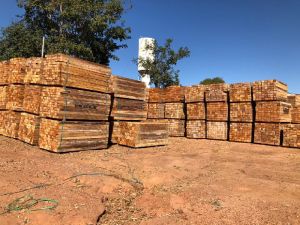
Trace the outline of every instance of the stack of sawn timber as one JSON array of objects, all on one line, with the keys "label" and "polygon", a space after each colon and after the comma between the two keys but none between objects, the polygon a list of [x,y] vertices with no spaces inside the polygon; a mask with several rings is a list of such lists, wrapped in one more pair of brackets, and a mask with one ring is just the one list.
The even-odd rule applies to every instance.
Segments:
[{"label": "stack of sawn timber", "polygon": [[185,94],[185,87],[177,86],[171,86],[163,89],[157,88],[153,88],[149,89],[148,118],[149,121],[154,121],[163,122],[163,121],[167,123],[169,128],[169,136],[174,137],[185,137],[186,115],[186,111],[184,102]]},{"label": "stack of sawn timber", "polygon": [[111,143],[115,143],[126,146],[138,148],[163,145],[167,145],[168,135],[168,128],[167,123],[156,121],[145,121],[147,118],[147,109],[148,93],[145,85],[143,82],[117,76],[112,76],[113,105],[111,115],[110,137]]}]

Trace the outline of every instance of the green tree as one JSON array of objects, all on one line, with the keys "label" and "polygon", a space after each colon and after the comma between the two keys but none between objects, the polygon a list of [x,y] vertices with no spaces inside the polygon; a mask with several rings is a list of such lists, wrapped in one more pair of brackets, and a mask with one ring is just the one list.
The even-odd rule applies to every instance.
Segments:
[{"label": "green tree", "polygon": [[186,47],[182,47],[178,49],[178,51],[173,50],[171,46],[173,41],[172,39],[167,39],[163,46],[159,46],[157,42],[152,45],[146,46],[146,49],[151,50],[154,54],[154,59],[142,59],[144,58],[134,59],[134,61],[136,64],[140,63],[151,77],[151,83],[156,87],[164,88],[173,85],[179,85],[179,70],[175,70],[175,66],[177,65],[178,61],[186,57],[190,57],[190,50]]},{"label": "green tree", "polygon": [[19,21],[4,29],[0,38],[0,52],[2,60],[17,56],[23,57],[34,56],[40,56],[41,52],[42,35],[46,37],[46,54],[63,53],[68,54],[99,63],[109,65],[110,59],[119,60],[113,53],[118,49],[128,47],[122,42],[130,38],[130,28],[125,27],[122,15],[125,10],[125,0],[19,0],[17,5],[26,11]]},{"label": "green tree", "polygon": [[199,83],[205,85],[214,84],[225,83],[224,79],[220,77],[216,77],[214,78],[210,78],[204,79],[204,80]]}]

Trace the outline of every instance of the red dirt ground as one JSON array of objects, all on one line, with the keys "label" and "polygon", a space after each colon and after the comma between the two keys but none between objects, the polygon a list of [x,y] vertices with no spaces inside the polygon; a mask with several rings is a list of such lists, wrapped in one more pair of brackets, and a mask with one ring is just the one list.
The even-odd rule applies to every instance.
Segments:
[{"label": "red dirt ground", "polygon": [[[257,145],[177,138],[170,139],[170,145],[165,147],[138,149],[137,150],[113,145],[109,150],[83,152],[59,155],[47,152],[12,139],[0,137],[0,213],[4,212],[0,217],[0,225],[17,225],[21,224],[40,225],[129,225],[133,224],[150,225],[235,224],[300,224],[300,150]],[[35,198],[49,198],[58,201],[58,205],[55,209],[38,211],[26,210],[7,212],[7,205],[16,199],[30,194]],[[45,203],[40,203],[34,207],[43,207]]]}]

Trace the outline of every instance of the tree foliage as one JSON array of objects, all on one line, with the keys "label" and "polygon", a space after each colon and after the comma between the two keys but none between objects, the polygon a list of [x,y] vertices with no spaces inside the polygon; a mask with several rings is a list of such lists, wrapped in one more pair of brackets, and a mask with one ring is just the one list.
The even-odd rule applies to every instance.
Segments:
[{"label": "tree foliage", "polygon": [[23,8],[25,12],[19,21],[4,29],[1,36],[0,43],[0,53],[2,58],[8,58],[18,56],[40,56],[42,35],[46,37],[46,50],[47,54],[60,53],[65,53],[89,60],[104,64],[109,64],[110,59],[119,60],[113,53],[118,49],[128,47],[122,42],[130,37],[130,28],[126,27],[122,18],[125,8],[125,2],[122,0],[23,0],[18,2],[19,7]]},{"label": "tree foliage", "polygon": [[177,65],[178,61],[186,57],[190,57],[190,50],[186,47],[181,47],[176,51],[172,49],[172,44],[173,40],[168,38],[163,46],[159,46],[157,42],[152,45],[146,46],[146,49],[151,50],[154,54],[154,59],[146,59],[140,58],[134,60],[136,64],[140,63],[151,77],[151,83],[156,87],[164,88],[173,85],[179,85],[179,70],[175,70],[175,66]]},{"label": "tree foliage", "polygon": [[225,83],[224,79],[220,77],[216,77],[214,78],[210,78],[204,79],[204,80],[199,83],[205,85],[214,84]]}]

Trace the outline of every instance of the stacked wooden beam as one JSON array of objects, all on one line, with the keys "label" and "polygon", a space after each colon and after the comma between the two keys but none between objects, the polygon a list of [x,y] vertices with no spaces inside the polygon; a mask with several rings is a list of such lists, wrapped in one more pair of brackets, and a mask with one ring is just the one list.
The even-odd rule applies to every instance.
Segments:
[{"label": "stacked wooden beam", "polygon": [[185,88],[185,92],[186,114],[187,118],[186,127],[186,137],[189,138],[195,139],[206,138],[206,115],[205,94],[206,86],[202,85],[196,85],[198,86],[193,86]]},{"label": "stacked wooden beam", "polygon": [[286,147],[300,148],[300,124],[288,124],[283,127],[283,141],[282,145]]},{"label": "stacked wooden beam", "polygon": [[253,124],[254,120],[253,119],[253,110],[254,110],[252,102],[252,92],[251,83],[237,83],[235,84],[231,84],[229,92],[230,100],[230,126],[229,133],[230,131],[229,140],[232,141],[241,142],[245,142],[249,143],[252,142]]},{"label": "stacked wooden beam", "polygon": [[164,119],[165,113],[165,103],[148,103],[148,109],[147,118],[152,119]]},{"label": "stacked wooden beam", "polygon": [[282,125],[279,123],[256,123],[255,126],[255,133],[254,137],[255,143],[262,144],[279,146],[281,142],[280,139],[281,141],[280,133],[281,135]]},{"label": "stacked wooden beam", "polygon": [[286,84],[276,80],[262,80],[264,81],[259,81],[253,82],[253,100],[256,101],[287,101],[288,91],[288,87]]},{"label": "stacked wooden beam", "polygon": [[257,102],[256,105],[256,121],[259,122],[270,122],[285,123],[283,122],[290,123],[291,121],[291,108],[292,108],[291,104],[285,102],[277,101],[267,101],[265,102]]},{"label": "stacked wooden beam", "polygon": [[228,140],[229,115],[229,111],[228,96],[229,86],[226,84],[213,84],[211,85],[206,85],[205,99],[206,105],[206,109],[207,131],[207,138],[209,139],[224,140]]}]

